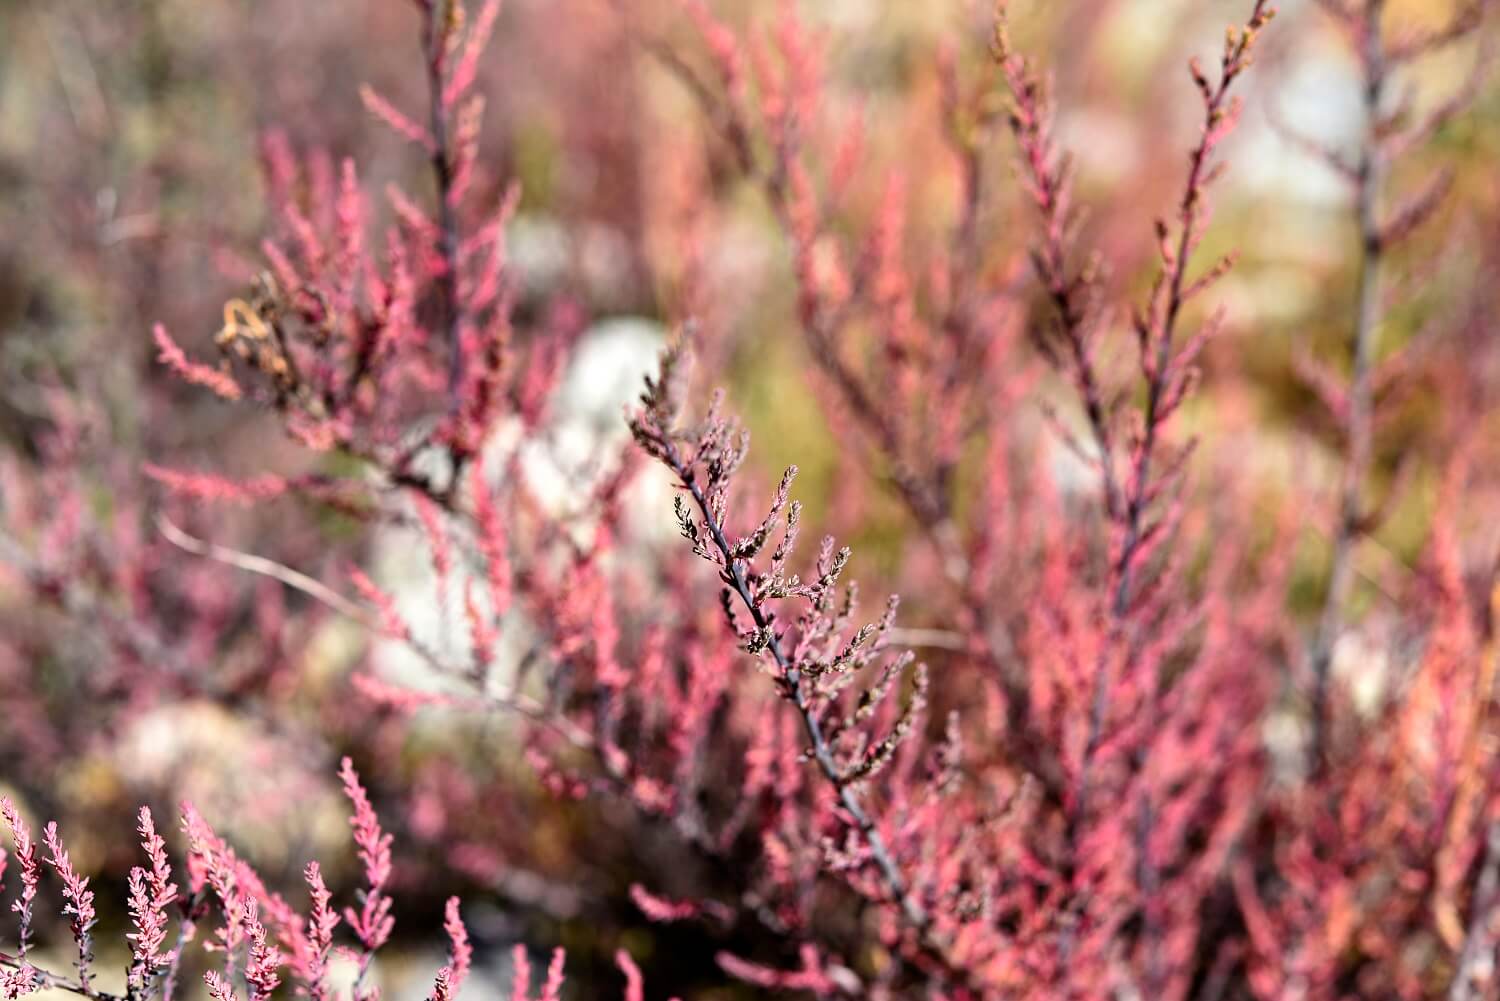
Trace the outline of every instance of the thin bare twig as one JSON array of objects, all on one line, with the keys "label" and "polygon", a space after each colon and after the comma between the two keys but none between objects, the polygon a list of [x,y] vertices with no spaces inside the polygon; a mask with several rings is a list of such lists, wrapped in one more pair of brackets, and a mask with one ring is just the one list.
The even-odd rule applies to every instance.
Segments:
[{"label": "thin bare twig", "polygon": [[268,577],[304,594],[342,614],[374,630],[379,630],[379,623],[369,611],[311,576],[271,559],[233,549],[197,538],[185,532],[162,513],[158,513],[155,519],[158,530],[167,541],[187,552],[204,557],[256,574]]}]

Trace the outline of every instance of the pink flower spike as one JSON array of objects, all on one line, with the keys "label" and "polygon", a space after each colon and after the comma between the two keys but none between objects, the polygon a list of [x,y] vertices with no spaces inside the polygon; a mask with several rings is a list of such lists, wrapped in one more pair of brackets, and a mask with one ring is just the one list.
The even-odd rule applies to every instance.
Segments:
[{"label": "pink flower spike", "polygon": [[445,966],[439,970],[435,977],[433,990],[429,1001],[452,1001],[455,996],[455,989],[452,983],[452,972],[450,968]]},{"label": "pink flower spike", "polygon": [[21,879],[21,891],[12,905],[12,911],[20,915],[20,928],[18,942],[19,957],[24,963],[30,943],[33,907],[39,884],[39,869],[35,843],[31,837],[30,830],[9,798],[0,798],[0,810],[11,832]]},{"label": "pink flower spike", "polygon": [[382,888],[390,873],[391,865],[390,845],[393,837],[383,832],[372,806],[349,757],[343,757],[340,774],[344,790],[354,809],[350,822],[361,860],[365,867],[367,882],[374,891]]},{"label": "pink flower spike", "polygon": [[447,85],[443,90],[442,99],[444,106],[451,106],[466,93],[474,81],[480,57],[488,42],[501,9],[501,0],[486,0],[475,21]]},{"label": "pink flower spike", "polygon": [[455,896],[449,898],[446,904],[444,928],[450,938],[450,960],[449,964],[451,987],[455,994],[460,990],[471,969],[473,950],[460,914],[460,899]]},{"label": "pink flower spike", "polygon": [[44,840],[52,856],[45,860],[55,869],[64,885],[63,895],[67,903],[63,914],[72,916],[71,929],[78,952],[77,966],[80,985],[86,994],[89,989],[89,965],[92,959],[90,932],[96,919],[93,903],[94,893],[87,889],[88,878],[79,876],[73,868],[68,854],[60,840],[55,822],[49,822],[44,831]]},{"label": "pink flower spike", "polygon": [[249,953],[245,976],[250,989],[250,1001],[263,1001],[271,995],[280,983],[279,968],[284,960],[282,954],[276,946],[268,942],[266,929],[259,919],[257,902],[251,897],[245,901],[242,917],[242,923],[250,943]]},{"label": "pink flower spike", "polygon": [[215,1001],[239,1001],[229,981],[215,971],[209,971],[204,974],[204,979],[209,991],[210,997]]},{"label": "pink flower spike", "polygon": [[430,153],[435,149],[435,142],[427,129],[402,112],[367,84],[359,87],[360,98],[368,112],[387,126],[398,135],[421,147]]},{"label": "pink flower spike", "polygon": [[530,991],[531,969],[528,955],[524,946],[517,944],[513,949],[512,956],[513,974],[510,1001],[528,1001]]},{"label": "pink flower spike", "polygon": [[153,336],[158,348],[158,360],[186,382],[206,388],[227,401],[238,401],[242,395],[241,389],[229,374],[204,364],[191,361],[183,350],[171,337],[162,324],[156,324],[153,329]]},{"label": "pink flower spike", "polygon": [[478,528],[478,545],[483,561],[493,614],[497,618],[504,616],[511,604],[511,577],[506,530],[495,504],[482,459],[477,462],[471,478],[475,520]]},{"label": "pink flower spike", "polygon": [[644,993],[642,976],[638,967],[630,956],[624,949],[616,951],[615,959],[616,963],[626,977],[625,1001],[644,1001]]},{"label": "pink flower spike", "polygon": [[340,774],[344,789],[354,808],[350,821],[359,856],[364,866],[369,889],[364,893],[361,909],[345,908],[344,917],[369,952],[375,951],[388,940],[395,919],[390,916],[391,902],[381,891],[390,874],[392,836],[383,832],[350,758],[345,757],[342,762]]},{"label": "pink flower spike", "polygon": [[150,864],[150,871],[139,867],[133,868],[129,878],[130,897],[129,904],[134,931],[126,935],[133,943],[133,961],[129,975],[131,985],[138,990],[145,990],[151,975],[169,962],[171,955],[162,952],[169,923],[167,907],[177,900],[177,885],[171,882],[171,870],[167,857],[164,840],[155,830],[153,819],[148,808],[142,807],[139,813],[138,833]]},{"label": "pink flower spike", "polygon": [[437,601],[445,616],[449,607],[449,585],[453,564],[452,548],[438,505],[420,493],[416,498],[416,511],[428,543],[436,582]]},{"label": "pink flower spike", "polygon": [[640,911],[648,920],[659,923],[668,923],[691,919],[697,916],[701,909],[692,901],[676,901],[654,895],[638,883],[632,883],[629,889],[632,900]]},{"label": "pink flower spike", "polygon": [[309,951],[300,973],[308,996],[316,1001],[325,1001],[330,995],[326,980],[329,957],[331,953],[333,932],[340,919],[330,906],[331,894],[324,883],[318,863],[314,861],[307,864],[304,874],[312,904],[311,912],[307,921],[306,937],[309,945]]},{"label": "pink flower spike", "polygon": [[381,630],[387,638],[404,642],[411,638],[410,628],[398,611],[394,599],[377,585],[358,567],[350,567],[349,572],[350,581],[365,599],[374,606],[378,614]]},{"label": "pink flower spike", "polygon": [[554,950],[549,966],[547,977],[541,994],[540,1001],[560,1001],[562,988],[564,981],[565,950],[559,947]]}]

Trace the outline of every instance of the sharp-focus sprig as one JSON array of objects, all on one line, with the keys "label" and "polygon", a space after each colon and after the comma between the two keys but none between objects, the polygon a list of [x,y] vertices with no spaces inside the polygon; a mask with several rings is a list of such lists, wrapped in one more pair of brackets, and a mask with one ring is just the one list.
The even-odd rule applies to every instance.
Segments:
[{"label": "sharp-focus sprig", "polygon": [[[878,626],[847,633],[855,605],[853,588],[837,597],[836,583],[850,556],[847,548],[834,552],[832,539],[824,540],[816,565],[816,577],[809,584],[785,573],[798,525],[799,505],[787,499],[795,468],[785,474],[769,515],[744,537],[731,538],[727,527],[731,479],[745,458],[749,435],[721,415],[718,396],[703,421],[688,431],[679,426],[686,351],[680,343],[664,352],[659,376],[648,380],[641,408],[630,420],[631,429],[639,446],[670,469],[691,502],[678,497],[677,518],[695,552],[718,567],[726,616],[746,650],[768,660],[778,691],[797,711],[807,735],[810,755],[865,843],[892,902],[919,935],[925,935],[931,923],[925,907],[909,892],[908,882],[858,789],[861,783],[889,761],[923,704],[926,684],[918,668],[914,690],[895,725],[877,737],[859,728],[911,658],[895,657],[876,686],[866,692],[854,714],[840,718],[837,695],[852,682],[852,672],[875,661],[884,652],[878,637],[890,627],[895,605]],[[790,628],[780,626],[773,603],[799,598],[806,605]],[[756,570],[754,562],[780,523],[783,535],[765,570]],[[748,625],[739,618],[740,608],[750,616]]]},{"label": "sharp-focus sprig", "polygon": [[346,757],[342,762],[340,774],[345,792],[353,807],[350,823],[360,859],[364,867],[367,886],[360,893],[360,908],[346,907],[343,918],[363,944],[356,984],[356,994],[360,991],[375,953],[389,938],[394,925],[391,899],[383,890],[391,872],[391,850],[392,836],[383,831],[350,759]]},{"label": "sharp-focus sprig", "polygon": [[18,952],[20,963],[25,964],[31,943],[33,910],[40,879],[40,871],[36,844],[31,836],[30,829],[13,803],[7,798],[0,798],[0,810],[10,830],[22,888],[10,908],[19,917]]},{"label": "sharp-focus sprig", "polygon": [[70,916],[70,925],[78,955],[76,963],[79,984],[83,993],[90,992],[90,967],[93,957],[91,932],[96,920],[93,892],[87,889],[88,879],[79,875],[73,867],[69,856],[61,841],[55,822],[49,822],[44,831],[44,841],[51,854],[45,861],[52,866],[63,883],[63,892],[66,903],[64,913]]},{"label": "sharp-focus sprig", "polygon": [[341,918],[330,905],[332,896],[323,879],[319,865],[316,861],[308,863],[304,871],[304,879],[308,885],[311,910],[306,922],[306,940],[309,945],[302,973],[303,985],[311,1001],[326,1001],[331,996],[327,980],[327,972],[333,945],[333,934]]},{"label": "sharp-focus sprig", "polygon": [[142,839],[141,844],[151,868],[134,867],[130,875],[130,908],[134,931],[127,936],[132,942],[133,961],[129,973],[129,983],[133,992],[146,992],[153,978],[164,972],[173,955],[163,951],[170,920],[167,908],[178,901],[178,887],[170,880],[172,875],[164,840],[157,832],[149,809],[142,807],[139,814],[138,832]]}]

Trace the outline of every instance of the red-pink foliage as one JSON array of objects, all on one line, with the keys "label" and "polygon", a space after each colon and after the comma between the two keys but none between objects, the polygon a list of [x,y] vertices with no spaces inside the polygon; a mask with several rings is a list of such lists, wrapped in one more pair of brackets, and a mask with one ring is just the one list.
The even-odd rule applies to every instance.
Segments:
[{"label": "red-pink foliage", "polygon": [[[600,306],[572,282],[535,283],[511,247],[529,203],[482,146],[484,50],[511,14],[500,5],[416,0],[426,111],[404,93],[362,85],[362,106],[429,175],[430,198],[378,164],[304,148],[306,129],[266,134],[260,152],[273,216],[254,290],[225,304],[210,366],[154,327],[156,359],[180,382],[273,417],[292,449],[206,465],[168,450],[138,469],[89,467],[90,408],[56,393],[36,477],[0,468],[18,543],[1,549],[24,594],[95,630],[104,651],[82,722],[60,721],[35,673],[52,638],[0,639],[0,693],[16,692],[18,777],[63,751],[106,748],[163,706],[218,704],[257,714],[293,757],[336,759],[363,886],[337,905],[317,862],[301,870],[310,903],[301,911],[188,804],[180,889],[149,809],[136,818],[147,863],[128,874],[128,998],[172,997],[191,942],[214,959],[203,980],[213,998],[339,997],[329,966],[342,949],[356,966],[349,997],[371,999],[398,933],[446,945],[430,997],[496,992],[486,956],[495,925],[430,877],[457,874],[517,912],[599,922],[586,947],[631,1000],[644,998],[643,972],[616,941],[621,923],[690,951],[659,950],[691,987],[718,974],[754,989],[877,998],[1468,998],[1492,995],[1500,903],[1500,782],[1494,727],[1497,566],[1475,557],[1469,501],[1498,397],[1483,364],[1497,260],[1463,286],[1464,317],[1432,319],[1452,343],[1379,355],[1397,259],[1449,190],[1441,172],[1401,200],[1387,195],[1397,162],[1423,150],[1474,94],[1423,112],[1387,98],[1396,69],[1480,29],[1479,5],[1427,35],[1391,29],[1382,0],[1322,3],[1357,53],[1366,121],[1357,158],[1303,139],[1350,186],[1359,241],[1347,366],[1300,352],[1289,363],[1333,421],[1336,490],[1273,492],[1239,469],[1227,431],[1192,414],[1199,386],[1240,320],[1212,220],[1252,64],[1268,43],[1275,9],[1250,0],[1212,67],[1192,59],[1182,88],[1198,94],[1183,158],[1140,194],[1160,216],[1142,231],[1084,219],[1092,197],[1063,141],[1069,94],[1024,46],[1002,2],[981,44],[932,53],[924,115],[935,146],[881,167],[865,111],[833,100],[834,41],[783,3],[768,26],[700,1],[617,0],[608,19],[554,30],[582,50],[595,33],[681,84],[702,114],[703,146],[663,172],[674,207],[638,224],[679,247],[660,311],[678,328],[626,423],[631,437],[596,436],[575,462],[565,391]],[[708,230],[752,198],[788,257],[788,322],[812,376],[798,421],[824,418],[838,451],[833,502],[815,517],[792,495],[797,466],[773,478],[720,391],[698,408],[703,379],[733,382],[736,354],[770,360],[707,280]],[[52,987],[103,999],[93,961],[96,898],[49,823],[41,859],[18,809],[5,799],[19,888],[17,952],[0,952],[7,997]],[[1435,487],[1420,554],[1361,619],[1359,567],[1404,480],[1383,456],[1403,446],[1406,381],[1451,394],[1438,430],[1424,429]],[[32,939],[43,864],[57,874],[77,956],[76,978],[40,968]],[[905,532],[882,564],[824,537],[811,553],[797,547],[806,523],[883,543],[865,515],[883,499]],[[379,571],[374,551],[395,546],[432,573],[428,617]],[[1335,669],[1338,646],[1377,645],[1386,687],[1371,701]],[[348,671],[323,670],[336,616],[367,631]],[[1327,536],[1327,580],[1299,569],[1302,530]],[[515,944],[508,974],[514,1001],[533,997],[531,952]],[[640,502],[666,483],[683,546],[655,538],[664,513]],[[298,798],[279,791],[253,805],[286,826]],[[995,182],[994,152],[1014,151],[1015,198]],[[564,996],[562,949],[555,951],[538,997]],[[853,569],[893,595],[865,612]],[[253,539],[258,517],[267,555],[190,535]],[[138,491],[143,476],[164,496],[155,518]],[[645,114],[611,127],[649,136]],[[236,750],[247,782],[264,763]]]}]

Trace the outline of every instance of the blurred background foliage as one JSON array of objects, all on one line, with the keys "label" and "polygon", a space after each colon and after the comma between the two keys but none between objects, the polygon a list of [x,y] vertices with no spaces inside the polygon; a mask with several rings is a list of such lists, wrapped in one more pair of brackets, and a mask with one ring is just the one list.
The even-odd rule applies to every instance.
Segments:
[{"label": "blurred background foliage", "polygon": [[[284,128],[296,148],[354,157],[371,192],[394,180],[428,198],[425,165],[360,110],[358,86],[366,81],[406,107],[423,100],[413,12],[396,0],[0,0],[0,442],[20,469],[38,462],[62,396],[82,402],[95,514],[135,518],[133,533],[150,533],[149,509],[125,504],[146,461],[240,473],[301,471],[310,463],[276,429],[178,384],[154,364],[149,326],[164,321],[190,349],[206,350],[224,301],[248,288],[268,216],[256,150],[267,128]],[[231,678],[224,698],[184,700],[28,760],[0,741],[0,786],[18,794],[33,815],[61,820],[82,869],[113,888],[135,860],[121,853],[134,804],[190,798],[268,872],[290,875],[311,855],[352,874],[331,762],[385,744],[410,774],[366,774],[383,816],[398,827],[402,915],[436,915],[449,892],[465,893],[480,946],[532,936],[569,945],[577,977],[626,942],[663,996],[712,973],[711,952],[688,931],[647,928],[624,900],[632,853],[653,851],[650,831],[580,822],[579,813],[609,807],[555,804],[533,790],[496,807],[486,783],[530,788],[502,726],[437,716],[420,726],[364,727],[325,694],[368,651],[355,630],[321,621],[314,636],[276,638],[297,662],[276,676],[291,724],[234,695],[233,678],[257,673],[279,597],[264,584],[162,552],[157,568],[222,599],[226,629],[190,668]],[[522,312],[563,288],[595,319],[634,315],[668,327],[698,304],[734,404],[755,434],[757,468],[768,475],[795,461],[810,521],[851,541],[859,575],[875,589],[899,585],[916,552],[908,516],[887,492],[858,489],[862,459],[814,396],[820,389],[799,336],[787,247],[758,196],[731,175],[684,90],[626,36],[633,19],[688,37],[672,4],[644,4],[627,18],[608,0],[508,0],[484,74],[483,185],[522,184],[510,250],[528,285]],[[1241,263],[1213,297],[1228,323],[1205,357],[1202,385],[1186,421],[1202,439],[1192,489],[1247,482],[1270,517],[1293,496],[1327,494],[1338,446],[1328,417],[1296,369],[1303,355],[1343,364],[1355,290],[1358,245],[1345,190],[1279,133],[1272,121],[1351,148],[1358,139],[1357,69],[1313,4],[1289,0],[1245,92],[1247,108],[1204,257],[1238,247]],[[1242,5],[1221,0],[1058,0],[1017,4],[1013,19],[1026,47],[1049,59],[1092,243],[1102,248],[1115,289],[1140,289],[1153,259],[1152,218],[1170,211],[1195,126],[1188,55],[1211,57]],[[988,10],[967,1],[837,0],[804,6],[829,43],[830,103],[862,111],[868,138],[855,212],[869,214],[888,172],[902,172],[912,190],[912,226],[938,240],[951,223],[955,175],[937,128],[939,52],[947,49],[970,81],[985,67]],[[1475,104],[1402,169],[1398,189],[1441,164],[1454,169],[1454,194],[1395,263],[1397,304],[1380,333],[1382,355],[1493,311],[1465,293],[1500,279],[1500,85],[1487,75]],[[1409,574],[1428,538],[1448,394],[1495,367],[1494,351],[1447,340],[1380,438],[1379,477],[1386,488],[1403,483],[1395,514],[1364,553],[1381,573]],[[130,692],[88,693],[86,640],[64,614],[36,608],[20,589],[0,587],[0,628],[18,639],[11,655],[45,659],[56,690],[4,706],[0,729],[26,729],[26,714]],[[1009,137],[999,131],[984,149],[984,179],[998,193],[980,224],[985,264],[1015,274],[1017,317],[1033,307],[1023,253],[1033,220],[1012,168]],[[327,525],[248,508],[214,523],[215,536],[254,551],[273,539],[317,570],[359,556],[360,536],[328,536]],[[1411,74],[1420,107],[1461,88],[1481,54],[1459,47]],[[706,200],[704,302],[685,303],[680,218],[701,212]],[[1308,616],[1321,600],[1327,545],[1310,531],[1290,602]],[[1391,18],[1416,24],[1445,21],[1450,0],[1393,0]],[[1016,416],[1046,435],[1036,400],[1063,398],[1042,370]],[[1058,449],[1042,449],[1060,483],[1082,475]],[[402,917],[410,948],[439,948],[416,919]],[[909,592],[906,624],[942,628]],[[721,4],[725,17],[744,23],[770,4]],[[1124,366],[1132,349],[1122,322],[1115,350]]]}]

